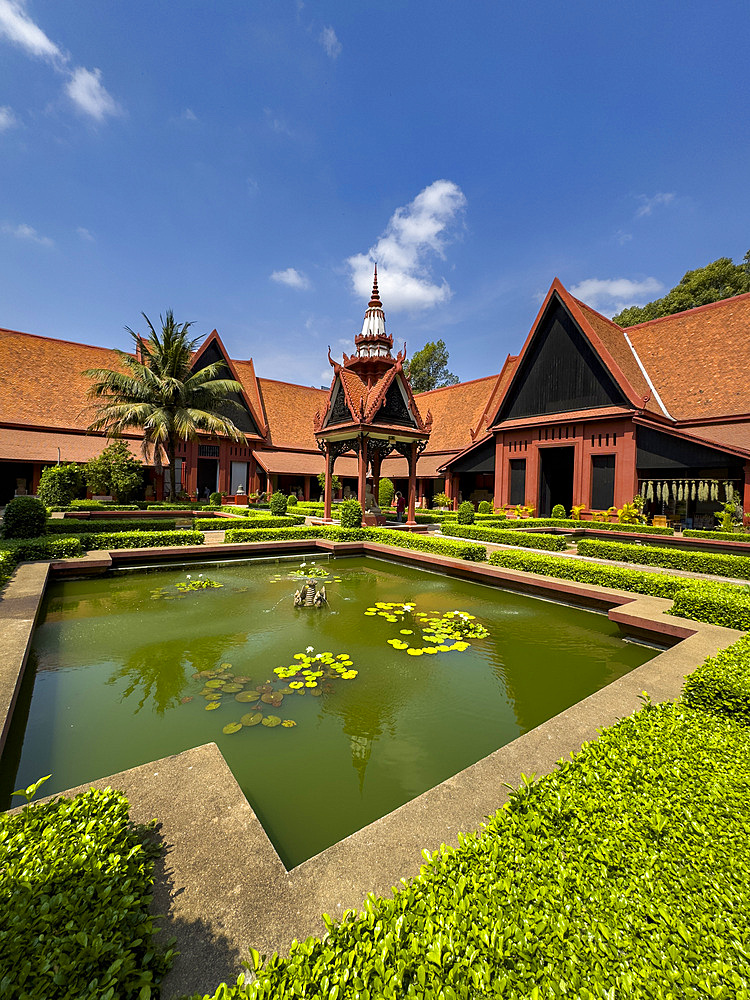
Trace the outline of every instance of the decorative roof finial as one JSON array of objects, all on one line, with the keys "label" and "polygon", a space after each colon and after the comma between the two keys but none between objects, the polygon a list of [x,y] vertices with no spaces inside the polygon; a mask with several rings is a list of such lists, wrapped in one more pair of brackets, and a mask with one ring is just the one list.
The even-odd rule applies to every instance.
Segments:
[{"label": "decorative roof finial", "polygon": [[383,308],[379,295],[377,280],[377,263],[375,263],[374,270],[374,278],[373,283],[372,296],[367,308]]}]

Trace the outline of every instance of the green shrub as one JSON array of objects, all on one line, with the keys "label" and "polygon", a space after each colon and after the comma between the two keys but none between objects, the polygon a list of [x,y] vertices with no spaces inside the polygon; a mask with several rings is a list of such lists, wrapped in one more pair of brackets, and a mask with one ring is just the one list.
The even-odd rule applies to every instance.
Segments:
[{"label": "green shrub", "polygon": [[470,525],[474,523],[475,515],[473,504],[468,501],[464,501],[458,506],[457,519],[458,523],[464,525]]},{"label": "green shrub", "polygon": [[435,495],[433,499],[433,508],[447,508],[451,506],[451,500],[444,491]]},{"label": "green shrub", "polygon": [[591,532],[610,531],[635,533],[641,535],[663,535],[674,536],[674,530],[670,527],[655,527],[648,525],[584,521],[579,519],[569,518],[564,519],[554,518],[526,518],[522,519],[508,519],[507,523],[508,527],[516,526],[526,531],[529,527],[551,527],[566,528]]},{"label": "green shrub", "polygon": [[197,545],[204,544],[204,536],[200,531],[192,530],[176,530],[174,531],[156,531],[100,532],[82,536],[82,542],[87,550],[121,549]]},{"label": "green shrub", "polygon": [[628,543],[583,539],[578,542],[577,548],[578,554],[608,560],[635,563],[642,565],[652,565],[701,573],[745,579],[750,579],[750,556],[685,551],[677,548],[662,548],[649,545],[632,545]]},{"label": "green shrub", "polygon": [[709,658],[688,677],[684,686],[683,699],[690,706],[703,708],[716,713],[735,717],[745,725],[750,724],[750,634],[716,655]]},{"label": "green shrub", "polygon": [[487,561],[487,552],[484,546],[476,544],[458,542],[448,539],[384,528],[366,528],[368,540],[403,548],[429,552],[439,555],[443,555],[474,562]]},{"label": "green shrub", "polygon": [[87,463],[84,469],[84,474],[89,491],[94,494],[112,495],[126,502],[135,491],[142,489],[143,483],[143,467],[141,462],[133,456],[125,440],[117,440],[110,443],[98,456]]},{"label": "green shrub", "polygon": [[77,520],[67,518],[48,521],[46,527],[47,534],[84,534],[106,529],[107,533],[127,531],[152,531],[175,530],[176,522],[172,519],[147,520],[143,519],[117,520]]},{"label": "green shrub", "polygon": [[265,516],[257,515],[258,516],[245,518],[240,522],[234,519],[219,518],[209,519],[199,519],[194,522],[194,529],[202,532],[231,529],[239,524],[242,529],[248,529],[257,530],[265,528],[284,528],[304,524],[305,517],[296,515],[289,515],[282,517]]},{"label": "green shrub", "polygon": [[18,496],[10,500],[6,507],[3,522],[3,532],[5,538],[33,538],[44,534],[47,515],[47,511],[43,502],[35,496]]},{"label": "green shrub", "polygon": [[165,510],[181,512],[199,509],[201,505],[190,502],[168,501],[164,501],[156,503],[150,503],[146,505],[146,510]]},{"label": "green shrub", "polygon": [[750,958],[745,944],[750,930],[750,860],[744,835],[750,821],[750,756],[746,732],[734,722],[680,704],[648,707],[616,724],[540,780],[527,779],[479,833],[459,834],[457,848],[444,845],[426,858],[419,874],[385,897],[368,896],[362,913],[347,911],[340,920],[325,916],[326,936],[293,943],[287,958],[275,955],[257,973],[257,981],[218,989],[215,1000],[275,998],[406,998],[544,1000],[561,997],[582,1000],[697,1000],[747,997],[750,986]]},{"label": "green shrub", "polygon": [[363,511],[360,503],[356,500],[351,499],[345,501],[339,505],[338,509],[341,528],[358,528],[362,526]]},{"label": "green shrub", "polygon": [[738,532],[712,531],[692,529],[687,529],[682,532],[684,537],[717,539],[724,541],[736,541],[750,543],[750,532]]},{"label": "green shrub", "polygon": [[269,502],[271,513],[275,516],[282,516],[286,514],[287,510],[287,496],[280,491],[276,490],[270,498]]},{"label": "green shrub", "polygon": [[487,501],[484,500],[479,502],[478,507],[478,514],[492,514],[492,505]]},{"label": "green shrub", "polygon": [[222,503],[222,498],[220,493],[216,492],[212,492],[209,497],[209,506],[214,507],[220,507]]},{"label": "green shrub", "polygon": [[224,540],[226,544],[294,540],[302,540],[323,538],[335,541],[363,541],[367,536],[364,528],[346,529],[333,525],[300,526],[288,528],[272,528],[250,529],[244,525],[238,528],[234,527],[226,530]]},{"label": "green shrub", "polygon": [[393,483],[388,477],[384,477],[379,480],[378,503],[381,509],[390,509],[395,493],[395,488]]},{"label": "green shrub", "polygon": [[83,538],[72,536],[43,536],[37,538],[13,540],[9,540],[2,543],[2,548],[14,553],[15,562],[46,560],[78,557],[84,555],[84,547]]},{"label": "green shrub", "polygon": [[454,537],[465,537],[498,544],[502,544],[554,551],[564,551],[567,546],[565,536],[548,535],[540,533],[526,533],[516,530],[498,529],[481,525],[468,525],[443,523],[441,530],[442,534]]},{"label": "green shrub", "polygon": [[686,585],[675,595],[673,606],[670,613],[677,616],[750,632],[750,588],[723,583],[704,581],[685,581]]},{"label": "green shrub", "polygon": [[566,519],[566,511],[564,506],[560,504],[557,504],[553,506],[551,513],[551,517],[554,519]]},{"label": "green shrub", "polygon": [[298,506],[298,497],[294,494],[290,494],[287,500],[287,511],[290,506]]},{"label": "green shrub", "polygon": [[0,950],[2,973],[0,996],[25,1000],[132,998],[156,996],[159,982],[173,960],[171,946],[162,951],[153,938],[157,929],[149,908],[153,893],[155,857],[159,854],[146,827],[135,827],[129,822],[127,801],[119,792],[90,790],[73,798],[28,806],[18,813],[0,815]]},{"label": "green shrub", "polygon": [[69,504],[84,487],[84,478],[82,469],[75,463],[68,463],[55,466],[49,466],[42,471],[37,496],[46,506],[63,505]]},{"label": "green shrub", "polygon": [[4,549],[0,549],[0,588],[3,587],[10,577],[17,563],[16,555],[12,550]]}]

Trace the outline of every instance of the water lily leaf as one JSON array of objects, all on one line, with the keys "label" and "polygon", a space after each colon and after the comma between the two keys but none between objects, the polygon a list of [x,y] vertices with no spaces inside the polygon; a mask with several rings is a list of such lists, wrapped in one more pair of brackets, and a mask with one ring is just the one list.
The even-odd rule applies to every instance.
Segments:
[{"label": "water lily leaf", "polygon": [[248,683],[251,679],[250,677],[246,676],[239,675],[235,675],[234,680],[237,683],[244,684]]},{"label": "water lily leaf", "polygon": [[260,724],[263,720],[263,713],[258,711],[259,712],[254,712],[248,713],[242,716],[240,721],[243,726],[250,727]]},{"label": "water lily leaf", "polygon": [[233,722],[235,723],[230,723],[224,726],[222,730],[223,734],[232,734],[238,732],[242,729],[242,724],[238,722]]},{"label": "water lily leaf", "polygon": [[262,724],[267,727],[272,728],[280,725],[282,720],[278,716],[270,715],[262,718]]},{"label": "water lily leaf", "polygon": [[287,695],[295,693],[291,687],[283,687],[285,688],[280,688],[278,692],[281,695]]},{"label": "water lily leaf", "polygon": [[258,689],[262,694],[269,693],[273,690],[272,686],[269,681],[261,685],[258,686]]},{"label": "water lily leaf", "polygon": [[231,670],[232,668],[232,664],[227,662],[225,662],[221,664],[219,669],[223,671],[226,670]]},{"label": "water lily leaf", "polygon": [[215,710],[220,706],[221,702],[219,701],[211,701],[205,706],[206,710]]},{"label": "water lily leaf", "polygon": [[221,679],[216,678],[207,681],[205,687],[214,689],[222,687],[225,682]]},{"label": "water lily leaf", "polygon": [[295,721],[288,719],[282,721],[281,725],[284,727],[289,728],[294,727],[297,725]]},{"label": "water lily leaf", "polygon": [[283,702],[283,695],[279,692],[270,692],[262,695],[261,700],[264,703],[277,707]]},{"label": "water lily leaf", "polygon": [[234,693],[242,690],[242,685],[233,682],[225,685],[220,689],[226,693]]},{"label": "water lily leaf", "polygon": [[315,697],[319,697],[323,694],[321,689],[316,687],[317,688],[311,689],[310,689],[309,693],[313,696]]},{"label": "water lily leaf", "polygon": [[192,701],[194,697],[190,696],[186,696],[188,697],[183,697],[181,700],[181,704],[186,704]]},{"label": "water lily leaf", "polygon": [[242,703],[246,703],[259,700],[260,696],[260,692],[256,690],[245,690],[235,695],[235,700]]}]

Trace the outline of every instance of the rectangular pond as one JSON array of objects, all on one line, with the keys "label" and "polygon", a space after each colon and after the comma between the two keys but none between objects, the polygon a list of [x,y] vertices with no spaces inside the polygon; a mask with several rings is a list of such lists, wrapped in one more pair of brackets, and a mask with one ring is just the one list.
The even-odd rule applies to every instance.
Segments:
[{"label": "rectangular pond", "polygon": [[[32,659],[0,767],[0,796],[7,807],[9,792],[51,772],[44,793],[55,792],[208,742],[216,742],[287,867],[294,866],[430,788],[654,657],[656,650],[626,641],[606,616],[378,560],[362,558],[330,559],[320,555],[288,562],[248,562],[117,573],[101,578],[55,582],[49,587],[34,638]],[[311,569],[326,588],[328,605],[320,609],[293,607],[294,592]]]}]

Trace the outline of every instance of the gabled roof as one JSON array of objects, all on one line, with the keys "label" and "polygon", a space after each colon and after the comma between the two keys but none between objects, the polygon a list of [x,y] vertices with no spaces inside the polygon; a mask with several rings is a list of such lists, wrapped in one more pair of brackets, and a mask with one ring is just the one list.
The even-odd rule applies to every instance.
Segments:
[{"label": "gabled roof", "polygon": [[236,364],[226,350],[216,329],[214,329],[205,339],[198,350],[193,356],[192,362],[194,368],[211,346],[215,345],[224,361],[228,370],[226,377],[238,382],[243,386],[241,396],[259,430],[261,436],[265,437],[268,432],[268,426],[264,416],[257,385],[252,358],[243,363],[245,367],[244,371],[245,379],[241,378]]},{"label": "gabled roof", "polygon": [[432,412],[433,420],[431,436],[426,449],[430,453],[445,453],[462,451],[473,443],[473,431],[481,425],[489,401],[497,391],[507,373],[505,366],[502,373],[421,393],[416,397],[421,409]]},{"label": "gabled roof", "polygon": [[750,408],[750,292],[628,328],[627,333],[669,412],[675,420],[700,419],[746,414]]},{"label": "gabled roof", "polygon": [[[327,390],[258,377],[257,382],[264,412],[266,416],[269,429],[267,441],[276,447],[283,447],[300,450],[318,451],[313,429],[313,418],[316,411],[324,407],[328,394]],[[237,369],[244,384],[247,362],[236,362]]]}]

